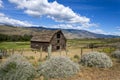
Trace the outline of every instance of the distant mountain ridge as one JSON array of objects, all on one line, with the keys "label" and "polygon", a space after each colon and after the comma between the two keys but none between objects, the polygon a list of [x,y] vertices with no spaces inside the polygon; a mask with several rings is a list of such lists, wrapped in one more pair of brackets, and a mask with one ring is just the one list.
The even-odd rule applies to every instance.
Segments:
[{"label": "distant mountain ridge", "polygon": [[[42,30],[55,30],[60,28],[46,28],[41,26],[39,27],[34,26],[32,27],[17,27],[6,25],[0,25],[0,32],[1,34],[14,35],[24,35],[25,34],[29,35],[40,34],[38,33]],[[67,39],[76,39],[91,38],[120,38],[120,36],[112,35],[97,34],[95,33],[84,30],[69,29],[61,29]]]},{"label": "distant mountain ridge", "polygon": [[[120,36],[112,35],[99,34],[91,32],[84,30],[70,29],[61,29],[62,31],[68,39],[72,39],[77,38],[75,39],[88,38],[120,38]],[[56,30],[61,28],[47,28],[40,26],[42,27],[33,27],[31,28],[36,28],[40,30]]]}]

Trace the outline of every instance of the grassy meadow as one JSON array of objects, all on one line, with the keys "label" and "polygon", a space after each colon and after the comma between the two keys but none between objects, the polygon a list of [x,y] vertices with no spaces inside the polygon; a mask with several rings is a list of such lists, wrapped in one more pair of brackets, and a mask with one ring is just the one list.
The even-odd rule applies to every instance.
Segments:
[{"label": "grassy meadow", "polygon": [[10,49],[14,48],[15,49],[26,48],[30,48],[30,42],[0,42],[0,49]]},{"label": "grassy meadow", "polygon": [[[101,46],[113,43],[115,42],[111,42],[112,40],[107,41],[109,40],[93,39],[80,39],[82,40],[77,39],[73,39],[71,40],[67,40],[67,50],[59,51],[52,52],[51,56],[60,56],[60,55],[69,57],[70,59],[76,63],[78,63],[80,61],[81,55],[88,53],[94,51],[96,51],[108,53],[107,55],[110,56],[111,53],[117,49],[113,48],[105,47],[101,48]],[[59,79],[49,79],[52,80],[119,80],[120,78],[120,63],[117,62],[117,60],[111,57],[111,58],[114,63],[113,67],[104,69],[103,68],[87,67],[82,67],[82,68],[79,73],[73,76],[67,78]],[[20,53],[21,55],[21,49],[23,49],[22,55],[26,57],[30,63],[32,63],[34,67],[37,67],[40,63],[45,61],[46,60],[47,60],[48,53],[46,52],[42,52],[39,50],[31,50],[30,46],[30,42],[28,41],[24,42],[0,42],[0,49],[7,49],[7,50],[11,49],[15,49],[15,54],[19,54]],[[88,48],[88,44],[89,45],[91,44],[95,44],[93,45],[98,46],[97,48],[95,47],[94,49]],[[35,80],[47,80],[43,78],[45,77],[41,77],[39,78],[35,78]],[[6,57],[5,58],[4,56],[3,61],[6,61]],[[81,53],[81,47],[82,49],[83,47],[82,54]],[[11,55],[11,51],[10,53],[7,53]]]},{"label": "grassy meadow", "polygon": [[[79,40],[81,39],[70,39],[72,40],[67,40],[67,47],[70,48],[80,48],[88,45],[89,44],[93,43],[94,44],[104,44],[106,43],[102,41],[97,39],[93,39],[89,40],[85,39]],[[15,48],[13,49],[26,48],[30,48],[30,42],[28,41],[24,42],[0,42],[0,49],[8,49]]]}]

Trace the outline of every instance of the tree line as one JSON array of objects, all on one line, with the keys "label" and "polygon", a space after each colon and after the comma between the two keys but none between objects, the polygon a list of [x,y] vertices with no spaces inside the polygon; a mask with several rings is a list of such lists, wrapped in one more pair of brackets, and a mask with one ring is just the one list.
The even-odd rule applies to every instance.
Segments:
[{"label": "tree line", "polygon": [[23,35],[12,35],[0,34],[0,41],[30,41],[30,40],[32,37],[32,35],[28,35],[26,34],[22,36]]}]

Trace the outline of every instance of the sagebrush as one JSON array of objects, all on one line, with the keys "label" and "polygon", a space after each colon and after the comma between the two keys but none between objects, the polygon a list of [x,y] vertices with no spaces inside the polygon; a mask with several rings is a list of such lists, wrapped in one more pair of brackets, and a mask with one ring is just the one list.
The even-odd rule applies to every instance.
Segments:
[{"label": "sagebrush", "polygon": [[119,59],[120,59],[120,50],[117,50],[112,53],[112,57]]},{"label": "sagebrush", "polygon": [[57,56],[59,57],[53,57],[48,60],[40,65],[39,64],[38,71],[39,75],[41,75],[45,77],[46,78],[62,78],[70,76],[76,74],[79,70],[79,65],[71,61],[69,58],[61,56]]},{"label": "sagebrush", "polygon": [[16,54],[15,54],[11,56],[7,59],[8,60],[0,65],[0,80],[33,80],[34,77],[36,73],[34,68],[23,56]]},{"label": "sagebrush", "polygon": [[85,66],[93,67],[106,68],[112,67],[113,64],[112,61],[109,56],[108,56],[104,53],[94,52],[90,52],[92,53],[85,54],[83,55],[80,61],[81,64]]}]

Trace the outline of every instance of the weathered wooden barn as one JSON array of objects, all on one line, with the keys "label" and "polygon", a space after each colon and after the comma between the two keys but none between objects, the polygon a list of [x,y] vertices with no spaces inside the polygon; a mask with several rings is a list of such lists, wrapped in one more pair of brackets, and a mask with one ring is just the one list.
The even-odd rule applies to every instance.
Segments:
[{"label": "weathered wooden barn", "polygon": [[37,49],[41,49],[41,47],[43,51],[47,51],[48,50],[48,46],[51,45],[52,47],[52,51],[60,50],[61,48],[61,50],[66,49],[66,39],[64,35],[61,30],[42,30],[44,31],[40,31],[42,32],[37,35],[32,37],[31,42],[31,48]]}]

